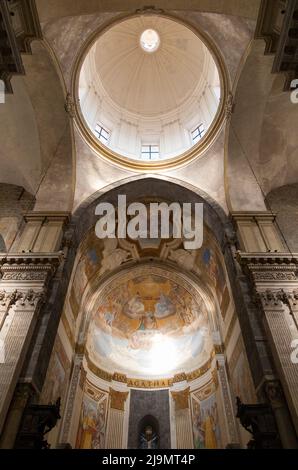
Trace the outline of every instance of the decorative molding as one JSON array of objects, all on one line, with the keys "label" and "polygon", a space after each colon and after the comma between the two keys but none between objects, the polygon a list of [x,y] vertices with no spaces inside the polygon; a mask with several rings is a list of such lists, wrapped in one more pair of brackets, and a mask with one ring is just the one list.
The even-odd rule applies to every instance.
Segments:
[{"label": "decorative molding", "polygon": [[12,280],[14,286],[16,282],[22,283],[29,281],[29,282],[36,281],[40,282],[44,284],[55,272],[63,258],[63,252],[52,254],[34,254],[30,253],[14,254],[6,254],[0,255],[0,272],[2,275],[1,284],[6,280],[8,285]]},{"label": "decorative molding", "polygon": [[213,360],[215,356],[215,352],[213,349],[210,359],[201,367],[191,372],[187,373],[182,373],[172,378],[154,379],[130,378],[123,374],[115,372],[116,373],[112,374],[98,367],[94,364],[87,351],[85,355],[87,365],[89,370],[99,378],[107,382],[118,381],[116,382],[125,383],[129,388],[148,389],[156,389],[171,388],[173,384],[181,381],[180,378],[183,378],[183,381],[191,382],[199,378],[204,375],[210,370]]},{"label": "decorative molding", "polygon": [[230,121],[232,117],[234,110],[235,106],[234,97],[231,91],[229,94],[228,94],[225,106],[225,113],[227,121]]},{"label": "decorative molding", "polygon": [[141,15],[161,15],[165,14],[165,11],[163,9],[155,8],[157,7],[150,5],[152,6],[145,6],[140,9],[138,9],[136,10],[136,14]]},{"label": "decorative molding", "polygon": [[75,116],[75,104],[71,93],[68,92],[66,96],[65,106],[65,110],[66,112],[70,117],[72,120]]},{"label": "decorative molding", "polygon": [[[210,38],[207,34],[190,24],[184,23],[189,27],[203,40],[210,50],[214,57],[220,74],[222,86],[222,97],[217,115],[204,139],[187,151],[177,157],[164,160],[147,162],[124,157],[101,144],[99,140],[86,125],[86,123],[79,105],[79,98],[78,94],[79,86],[79,72],[87,51],[92,43],[94,35],[85,43],[78,56],[74,65],[72,76],[72,84],[70,92],[74,98],[76,123],[82,135],[90,147],[102,158],[109,162],[112,162],[128,170],[141,171],[155,171],[181,167],[195,160],[201,156],[211,147],[219,133],[222,129],[226,119],[226,104],[230,87],[229,75],[225,64],[219,50],[215,44],[210,42]],[[135,14],[163,14],[167,18],[177,20],[176,16],[150,6],[137,10]],[[98,29],[95,33],[99,35],[107,28],[108,23]],[[130,18],[132,14],[121,16],[121,21],[126,18]]]},{"label": "decorative molding", "polygon": [[11,273],[7,272],[3,274],[3,280],[22,281],[45,281],[47,277],[47,273],[43,271],[39,272],[33,271],[26,271],[22,272],[16,271],[18,272],[13,272]]},{"label": "decorative molding", "polygon": [[123,392],[115,391],[115,390],[111,388],[109,389],[110,393],[110,408],[124,412],[125,403],[128,397],[129,393],[130,392]]},{"label": "decorative molding", "polygon": [[257,297],[261,303],[264,309],[280,307],[282,307],[282,305],[284,300],[284,296],[282,291],[278,291],[266,290],[267,291],[257,293]]},{"label": "decorative molding", "polygon": [[217,355],[223,355],[225,352],[225,346],[222,344],[218,344],[214,345],[214,354]]},{"label": "decorative molding", "polygon": [[286,283],[297,284],[298,280],[298,254],[282,253],[246,253],[238,251],[236,256],[239,263],[242,266],[244,273],[248,275],[252,282],[257,285],[262,283],[265,285],[273,286],[282,282]]},{"label": "decorative molding", "polygon": [[27,304],[32,306],[36,306],[39,301],[43,300],[44,297],[43,292],[40,292],[30,289],[27,291],[20,291],[16,290],[9,293],[5,291],[0,291],[0,305],[5,306],[6,308],[10,307],[14,305],[21,305],[23,306]]}]

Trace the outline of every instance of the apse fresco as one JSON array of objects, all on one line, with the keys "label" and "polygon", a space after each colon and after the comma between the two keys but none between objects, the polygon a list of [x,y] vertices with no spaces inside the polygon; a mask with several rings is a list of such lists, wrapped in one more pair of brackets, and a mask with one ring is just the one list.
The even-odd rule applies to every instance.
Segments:
[{"label": "apse fresco", "polygon": [[152,274],[135,276],[127,280],[122,278],[116,287],[113,281],[113,286],[101,301],[90,328],[89,339],[89,350],[99,366],[105,369],[134,374],[134,376],[164,376],[178,370],[185,371],[199,367],[203,360],[209,359],[211,344],[207,317],[201,297],[196,298],[188,292],[186,288],[168,278]]},{"label": "apse fresco", "polygon": [[216,402],[216,395],[212,385],[208,386],[201,391],[196,392],[192,396],[192,413],[193,425],[194,447],[197,449],[216,449],[220,448],[221,444],[219,424],[217,403]]},{"label": "apse fresco", "polygon": [[97,399],[91,398],[88,394],[84,394],[81,411],[79,429],[77,439],[76,448],[81,449],[105,449],[105,443],[106,421],[108,399],[106,394],[103,392],[98,395]]}]

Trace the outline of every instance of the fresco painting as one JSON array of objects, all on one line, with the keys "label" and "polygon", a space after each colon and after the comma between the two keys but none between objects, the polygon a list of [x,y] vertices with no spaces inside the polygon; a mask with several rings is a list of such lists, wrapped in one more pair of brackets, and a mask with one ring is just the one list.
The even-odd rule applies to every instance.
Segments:
[{"label": "fresco painting", "polygon": [[[197,368],[201,361],[210,357],[210,333],[207,314],[200,299],[195,299],[186,289],[170,279],[160,276],[149,274],[133,278],[128,280],[122,279],[119,285],[112,289],[102,299],[94,317],[91,330],[89,334],[89,347],[102,368],[108,367],[120,372],[122,364],[125,370],[135,374],[153,374],[157,376],[177,370],[177,367],[184,371],[186,367]],[[161,361],[161,355],[166,357]]]},{"label": "fresco painting", "polygon": [[[221,443],[217,405],[216,400],[216,394],[212,387],[208,386],[203,390],[192,394],[192,413],[193,425],[194,447],[197,449],[213,449],[220,448]],[[211,392],[211,394],[206,398],[203,396]]]},{"label": "fresco painting", "polygon": [[81,449],[105,449],[106,418],[107,412],[107,405],[108,401],[107,394],[101,392],[99,401],[92,398],[87,394],[85,392],[83,399],[79,428],[77,439],[76,448]]}]

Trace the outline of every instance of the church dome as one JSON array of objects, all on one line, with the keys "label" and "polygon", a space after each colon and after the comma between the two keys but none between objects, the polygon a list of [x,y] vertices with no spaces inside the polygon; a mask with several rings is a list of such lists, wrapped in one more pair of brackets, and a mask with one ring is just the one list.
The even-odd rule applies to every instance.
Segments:
[{"label": "church dome", "polygon": [[164,17],[146,15],[131,18],[115,25],[98,37],[86,55],[81,68],[79,79],[79,96],[82,115],[93,135],[99,142],[112,151],[127,158],[154,162],[179,156],[204,139],[218,112],[221,94],[219,73],[213,56],[202,40],[191,30],[180,23]]}]

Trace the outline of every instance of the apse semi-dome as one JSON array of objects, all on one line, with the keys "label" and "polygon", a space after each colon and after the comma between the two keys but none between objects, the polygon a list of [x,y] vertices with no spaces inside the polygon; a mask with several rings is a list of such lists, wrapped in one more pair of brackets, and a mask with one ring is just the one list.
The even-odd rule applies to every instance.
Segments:
[{"label": "apse semi-dome", "polygon": [[204,140],[218,113],[221,100],[221,81],[219,72],[213,56],[203,41],[191,29],[169,18],[146,15],[130,18],[113,26],[98,37],[86,54],[79,75],[79,95],[80,111],[92,134],[93,138],[98,140],[98,144],[107,148],[114,153],[129,159],[154,162],[173,158],[183,154]]},{"label": "apse semi-dome", "polygon": [[145,266],[132,269],[121,277],[114,277],[100,293],[89,329],[87,344],[88,355],[93,364],[101,370],[124,374],[128,377],[134,377],[146,379],[151,378],[172,377],[179,373],[188,373],[196,370],[208,362],[212,354],[213,346],[207,310],[202,298],[183,278],[164,269]]}]

